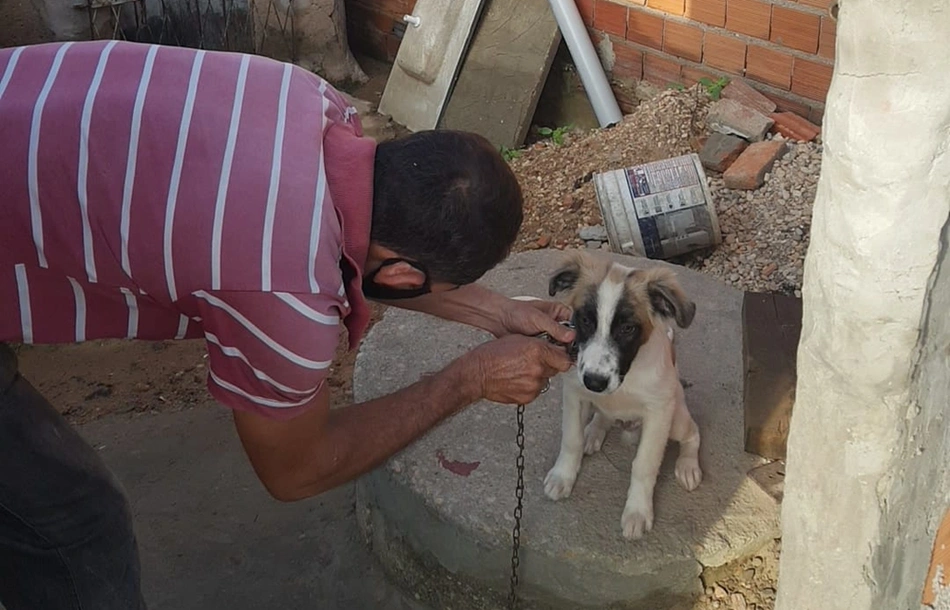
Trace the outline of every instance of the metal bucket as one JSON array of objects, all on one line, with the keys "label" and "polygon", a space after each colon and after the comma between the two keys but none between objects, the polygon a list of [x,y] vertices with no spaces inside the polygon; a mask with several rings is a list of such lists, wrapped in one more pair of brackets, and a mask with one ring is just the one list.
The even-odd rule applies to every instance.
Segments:
[{"label": "metal bucket", "polygon": [[606,227],[610,249],[614,252],[656,259],[667,259],[701,249],[718,246],[722,240],[714,203],[699,156],[695,153],[594,175],[593,179],[596,195]]}]

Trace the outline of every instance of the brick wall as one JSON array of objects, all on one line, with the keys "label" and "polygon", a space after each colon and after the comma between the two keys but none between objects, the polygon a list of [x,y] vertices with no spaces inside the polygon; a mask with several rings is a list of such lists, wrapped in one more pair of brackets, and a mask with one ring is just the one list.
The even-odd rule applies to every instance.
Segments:
[{"label": "brick wall", "polygon": [[412,12],[416,0],[344,0],[347,15],[347,26],[349,42],[353,50],[381,60],[392,62],[395,58],[405,27],[401,17]]},{"label": "brick wall", "polygon": [[[619,84],[642,79],[662,87],[675,83],[691,85],[703,77],[741,76],[777,103],[780,109],[793,111],[819,123],[832,73],[835,43],[835,22],[828,13],[833,0],[575,0],[611,78]],[[401,16],[411,12],[415,0],[346,0],[351,44],[359,51],[389,61],[394,59],[404,28]]]}]

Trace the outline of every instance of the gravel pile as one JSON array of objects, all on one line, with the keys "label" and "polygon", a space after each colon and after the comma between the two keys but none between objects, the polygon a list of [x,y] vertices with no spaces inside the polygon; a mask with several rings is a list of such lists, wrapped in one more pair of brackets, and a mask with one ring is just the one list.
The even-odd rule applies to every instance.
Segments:
[{"label": "gravel pile", "polygon": [[821,162],[821,146],[818,142],[800,143],[788,142],[789,151],[776,163],[763,186],[755,191],[738,191],[725,188],[721,178],[710,177],[710,187],[715,201],[724,242],[712,252],[688,256],[682,264],[718,277],[741,290],[777,292],[801,297],[803,263],[809,241],[811,214]]},{"label": "gravel pile", "polygon": [[548,247],[584,247],[584,242],[578,233],[581,228],[603,224],[591,180],[593,173],[622,168],[692,152],[699,136],[705,132],[705,112],[710,100],[699,87],[684,91],[667,90],[640,104],[635,113],[625,116],[622,122],[609,129],[568,133],[560,146],[549,140],[531,146],[510,162],[521,183],[525,198],[525,220],[521,238],[515,249],[520,250]]},{"label": "gravel pile", "polygon": [[[707,132],[705,120],[710,100],[700,85],[686,90],[666,90],[643,102],[619,124],[611,129],[568,133],[561,145],[547,141],[531,146],[510,162],[525,191],[525,222],[517,250],[576,247],[606,248],[598,238],[603,230],[603,221],[590,178],[594,174],[698,151]],[[821,143],[790,143],[788,153],[776,163],[764,186],[754,192],[726,189],[720,176],[707,172],[723,236],[723,244],[710,251],[701,251],[670,261],[713,275],[742,290],[777,292],[800,297],[803,263],[809,241],[811,211],[820,167]]]}]

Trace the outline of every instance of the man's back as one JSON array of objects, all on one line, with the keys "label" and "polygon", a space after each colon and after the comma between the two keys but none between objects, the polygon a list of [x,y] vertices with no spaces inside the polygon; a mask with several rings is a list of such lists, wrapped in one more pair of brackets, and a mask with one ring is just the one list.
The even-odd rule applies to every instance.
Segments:
[{"label": "man's back", "polygon": [[[0,176],[3,193],[0,224],[0,341],[55,343],[114,337],[155,339],[205,337],[219,353],[212,352],[212,381],[243,398],[261,398],[256,383],[276,392],[266,403],[309,396],[322,377],[314,377],[336,348],[337,323],[351,312],[340,267],[346,257],[341,201],[350,194],[339,185],[350,164],[362,174],[356,179],[359,207],[369,213],[373,148],[364,142],[343,98],[318,77],[297,68],[261,57],[111,41],[49,44],[0,51],[0,140],[4,148]],[[359,156],[351,162],[327,159],[326,134],[342,130],[339,147]]]}]

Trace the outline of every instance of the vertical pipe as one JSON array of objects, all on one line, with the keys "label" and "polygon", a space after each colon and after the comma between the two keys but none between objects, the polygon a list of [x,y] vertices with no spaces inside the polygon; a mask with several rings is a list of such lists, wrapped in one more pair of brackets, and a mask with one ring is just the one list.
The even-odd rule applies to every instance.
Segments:
[{"label": "vertical pipe", "polygon": [[574,0],[548,0],[569,49],[597,118],[602,128],[619,122],[622,118],[622,114],[610,87],[598,56],[592,43]]}]

